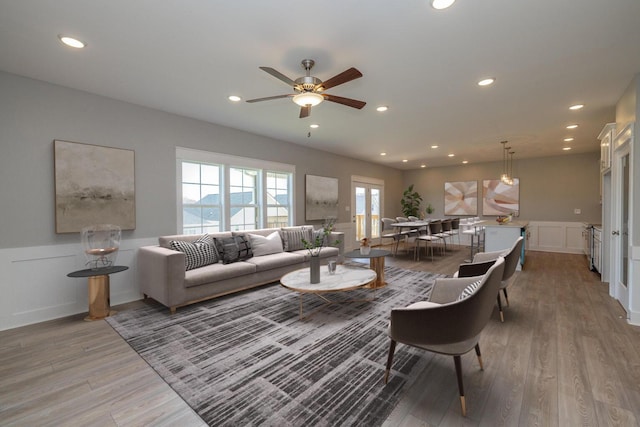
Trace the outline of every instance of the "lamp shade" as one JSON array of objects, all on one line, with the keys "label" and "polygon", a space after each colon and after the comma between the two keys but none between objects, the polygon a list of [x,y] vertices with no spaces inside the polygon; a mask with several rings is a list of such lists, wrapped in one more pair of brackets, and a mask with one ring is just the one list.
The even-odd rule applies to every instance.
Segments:
[{"label": "lamp shade", "polygon": [[292,100],[298,105],[303,107],[307,105],[315,106],[319,104],[324,100],[323,96],[317,93],[311,92],[304,92],[293,96]]}]

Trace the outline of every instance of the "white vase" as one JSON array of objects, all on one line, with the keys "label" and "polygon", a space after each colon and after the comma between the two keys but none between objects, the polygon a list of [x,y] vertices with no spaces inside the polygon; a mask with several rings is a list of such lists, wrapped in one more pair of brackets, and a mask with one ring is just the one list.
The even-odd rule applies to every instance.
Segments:
[{"label": "white vase", "polygon": [[370,253],[371,247],[369,246],[361,246],[360,249],[360,253],[363,255],[368,255]]}]

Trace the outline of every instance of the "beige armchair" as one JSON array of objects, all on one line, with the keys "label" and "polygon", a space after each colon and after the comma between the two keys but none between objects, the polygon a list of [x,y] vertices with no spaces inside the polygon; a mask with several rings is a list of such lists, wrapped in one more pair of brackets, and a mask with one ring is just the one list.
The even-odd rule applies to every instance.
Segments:
[{"label": "beige armchair", "polygon": [[[505,298],[507,306],[509,305],[507,287],[514,283],[517,277],[516,272],[522,249],[524,239],[521,235],[514,243],[510,249],[500,251],[486,252],[480,252],[475,255],[471,264],[464,264],[460,266],[457,276],[461,277],[481,274],[482,268],[488,268],[487,264],[501,256],[505,258],[505,266],[500,286]],[[504,322],[504,316],[500,294],[498,291],[497,300],[501,321]]]},{"label": "beige armchair", "polygon": [[417,302],[406,307],[392,310],[388,333],[391,339],[384,381],[387,383],[392,365],[396,344],[398,342],[437,353],[453,356],[459,389],[462,414],[466,417],[466,405],[463,386],[461,362],[460,356],[475,348],[481,371],[483,368],[479,344],[479,336],[490,318],[494,305],[494,299],[499,289],[504,267],[504,259],[500,257],[485,275],[465,278],[444,278],[436,280],[430,301]]}]

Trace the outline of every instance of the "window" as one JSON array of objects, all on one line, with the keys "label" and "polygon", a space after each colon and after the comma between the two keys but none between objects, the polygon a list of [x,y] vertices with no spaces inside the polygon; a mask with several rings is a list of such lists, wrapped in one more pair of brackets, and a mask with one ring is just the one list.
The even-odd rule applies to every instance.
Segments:
[{"label": "window", "polygon": [[228,230],[251,230],[259,228],[288,226],[294,224],[293,209],[293,187],[295,166],[182,148],[176,148],[178,184],[178,231],[187,234],[195,234]]},{"label": "window", "polygon": [[221,231],[221,207],[220,176],[221,166],[182,161],[181,165],[182,177],[181,181],[182,203],[182,232],[186,234],[199,234],[209,232]]}]

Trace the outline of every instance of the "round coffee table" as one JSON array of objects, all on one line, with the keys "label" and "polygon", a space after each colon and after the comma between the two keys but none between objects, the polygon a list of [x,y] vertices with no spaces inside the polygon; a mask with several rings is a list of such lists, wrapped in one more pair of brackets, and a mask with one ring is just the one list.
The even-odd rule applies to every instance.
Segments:
[{"label": "round coffee table", "polygon": [[376,272],[376,280],[370,286],[374,288],[380,288],[386,286],[384,274],[384,258],[392,253],[390,251],[379,249],[371,249],[368,254],[361,254],[360,250],[358,249],[353,251],[345,253],[343,257],[350,258],[368,258],[370,261],[370,268]]},{"label": "round coffee table", "polygon": [[[373,270],[364,268],[351,268],[340,265],[338,265],[334,274],[329,274],[328,269],[321,269],[320,274],[320,282],[316,284],[310,284],[310,273],[309,268],[305,268],[293,271],[283,276],[280,280],[281,285],[290,290],[300,293],[300,319],[310,316],[325,306],[333,303],[344,302],[371,301],[375,299],[375,287],[373,298],[365,300],[355,300],[337,301],[326,298],[323,294],[342,292],[363,288],[372,283],[376,280],[376,274]],[[314,294],[323,300],[324,304],[313,312],[303,317],[303,297],[305,293]]]}]

